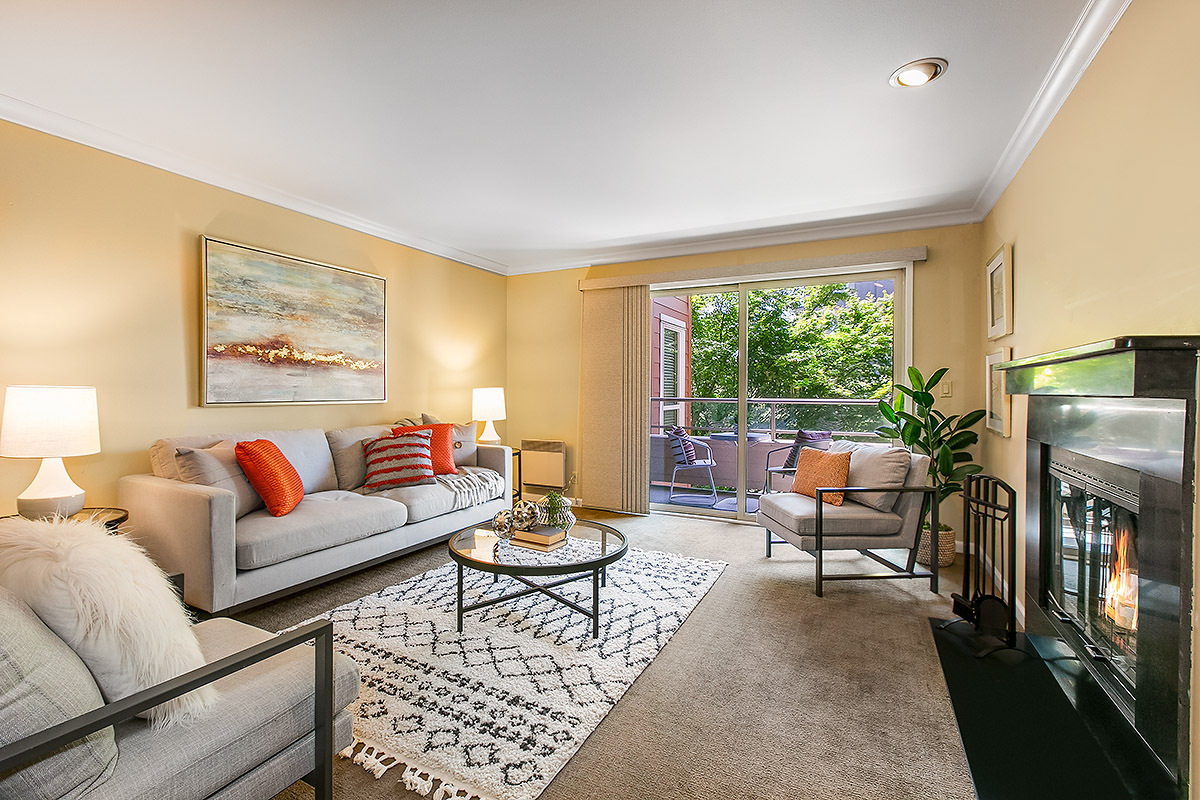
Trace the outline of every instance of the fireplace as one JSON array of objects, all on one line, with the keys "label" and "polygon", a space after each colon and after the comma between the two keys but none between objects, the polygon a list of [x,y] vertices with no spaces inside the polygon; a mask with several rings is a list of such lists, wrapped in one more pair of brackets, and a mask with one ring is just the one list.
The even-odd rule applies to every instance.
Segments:
[{"label": "fireplace", "polygon": [[1197,337],[1129,337],[1003,364],[1009,393],[1029,394],[1027,439],[1025,627],[1067,694],[1135,796],[1185,797],[1188,779],[1192,585],[1192,485],[1195,468]]}]

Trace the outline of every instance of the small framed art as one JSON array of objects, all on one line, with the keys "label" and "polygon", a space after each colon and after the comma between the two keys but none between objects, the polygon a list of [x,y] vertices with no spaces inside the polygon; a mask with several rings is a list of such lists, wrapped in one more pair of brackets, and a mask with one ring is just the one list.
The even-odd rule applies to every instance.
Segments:
[{"label": "small framed art", "polygon": [[987,392],[986,401],[986,425],[988,429],[1005,437],[1011,436],[1011,397],[1005,390],[1004,373],[995,369],[996,365],[1011,360],[1011,348],[1005,347],[997,352],[987,355],[985,359]]},{"label": "small framed art", "polygon": [[1013,333],[1012,313],[1013,309],[1011,245],[1005,244],[988,262],[985,269],[985,283],[987,290],[988,339],[994,339]]}]

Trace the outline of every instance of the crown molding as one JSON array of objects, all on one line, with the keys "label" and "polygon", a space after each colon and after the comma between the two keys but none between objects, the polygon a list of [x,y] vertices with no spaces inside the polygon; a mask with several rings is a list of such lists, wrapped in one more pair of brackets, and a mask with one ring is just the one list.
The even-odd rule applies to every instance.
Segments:
[{"label": "crown molding", "polygon": [[854,221],[827,225],[792,226],[787,228],[773,228],[770,232],[716,235],[660,244],[637,244],[607,249],[546,266],[510,268],[509,275],[530,274],[609,264],[724,252],[728,251],[907,231],[974,223],[981,221],[972,208],[957,210],[882,218],[859,222]]},{"label": "crown molding", "polygon": [[0,118],[7,121],[242,195],[472,267],[503,275],[509,274],[508,266],[491,259],[365,219],[259,182],[242,178],[198,161],[5,95],[0,94]]},{"label": "crown molding", "polygon": [[1120,19],[1132,0],[1089,0],[990,175],[972,207],[979,220],[985,219],[1040,139]]}]

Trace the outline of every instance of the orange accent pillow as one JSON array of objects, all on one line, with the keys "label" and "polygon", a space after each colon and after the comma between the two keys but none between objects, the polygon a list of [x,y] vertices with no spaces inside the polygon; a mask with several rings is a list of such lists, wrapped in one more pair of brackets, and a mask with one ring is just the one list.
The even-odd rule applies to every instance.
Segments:
[{"label": "orange accent pillow", "polygon": [[302,480],[297,472],[275,444],[265,439],[237,443],[235,449],[236,459],[251,484],[264,501],[269,512],[276,517],[284,516],[294,509],[303,499],[304,491]]},{"label": "orange accent pillow", "polygon": [[[832,453],[827,451],[804,447],[799,453],[796,464],[796,471],[792,491],[801,494],[815,498],[817,488],[846,488],[851,460],[851,452]],[[841,492],[827,492],[822,495],[823,501],[835,506],[842,506],[845,494]]]},{"label": "orange accent pillow", "polygon": [[398,426],[391,429],[393,434],[406,434],[421,431],[430,431],[432,435],[430,446],[430,454],[434,475],[458,474],[453,455],[453,423],[437,423],[436,424],[405,426]]}]

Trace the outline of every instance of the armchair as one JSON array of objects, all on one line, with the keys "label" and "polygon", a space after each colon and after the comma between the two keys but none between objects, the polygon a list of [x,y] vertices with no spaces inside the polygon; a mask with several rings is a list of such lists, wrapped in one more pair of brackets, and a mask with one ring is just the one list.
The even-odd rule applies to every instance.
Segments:
[{"label": "armchair", "polygon": [[[277,636],[229,619],[213,618],[194,627],[208,663],[204,667],[19,738],[13,735],[14,724],[27,731],[42,721],[28,717],[0,725],[0,777],[1,782],[25,770],[54,770],[57,750],[97,732],[111,729],[118,756],[107,774],[99,776],[87,791],[88,799],[153,800],[164,797],[221,800],[271,797],[301,778],[313,786],[317,800],[332,799],[332,764],[335,751],[352,741],[350,712],[344,709],[357,695],[358,679],[355,663],[332,650],[332,623],[324,621],[313,622]],[[219,701],[206,715],[189,724],[155,730],[134,715],[204,685],[218,681]],[[66,659],[74,654],[19,601],[0,592],[0,606],[9,620],[32,619],[33,623],[15,627],[0,649],[0,662],[9,648],[55,648]],[[71,684],[52,687],[53,693],[85,695],[96,687]],[[80,662],[76,675],[88,675]],[[19,687],[14,696],[30,695]]]},{"label": "armchair", "polygon": [[[667,435],[671,441],[674,464],[670,485],[669,502],[674,502],[677,497],[710,497],[713,504],[717,502],[718,496],[712,470],[716,463],[712,456],[712,448],[708,443],[689,438],[690,443],[695,447],[702,447],[706,452],[705,459],[697,458],[689,462],[687,458],[685,448],[680,444],[681,436],[668,430]],[[702,469],[707,471],[711,493],[706,495],[684,494],[676,494],[675,489],[676,476],[682,470],[690,470]]]},{"label": "armchair", "polygon": [[[927,509],[930,517],[932,546],[937,548],[938,508],[936,489],[926,485],[929,456],[910,454],[909,467],[902,486],[862,486],[816,488],[816,498],[794,493],[773,493],[760,498],[756,521],[765,528],[767,558],[771,557],[773,544],[791,544],[813,556],[816,561],[815,594],[822,597],[824,581],[906,578],[930,578],[930,591],[938,592],[938,567],[935,559],[929,572],[916,570],[916,553],[919,530]],[[833,550],[855,550],[887,567],[889,572],[857,574],[825,574],[824,569],[824,552]],[[896,500],[887,512],[853,499],[854,495],[896,493]],[[882,549],[909,549],[905,565],[897,564],[872,551]],[[847,502],[840,506],[827,505],[822,499],[825,492],[844,492]]]}]

